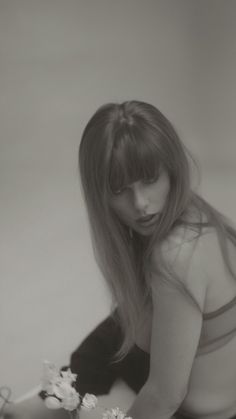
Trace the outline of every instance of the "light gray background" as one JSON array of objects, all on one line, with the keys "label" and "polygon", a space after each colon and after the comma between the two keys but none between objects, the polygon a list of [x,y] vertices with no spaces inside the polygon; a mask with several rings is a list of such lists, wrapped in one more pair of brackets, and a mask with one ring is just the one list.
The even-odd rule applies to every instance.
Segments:
[{"label": "light gray background", "polygon": [[109,300],[104,283],[96,267],[92,254],[86,217],[79,187],[77,168],[77,151],[81,133],[89,117],[103,102],[124,100],[133,98],[148,101],[159,107],[172,121],[186,143],[198,159],[203,173],[201,190],[208,199],[236,220],[235,162],[236,158],[236,87],[235,83],[236,65],[236,0],[65,0],[0,0],[0,166],[1,302],[0,385],[11,385],[14,396],[18,396],[40,382],[42,360],[46,358],[60,365],[67,361],[71,351],[85,335],[109,311]]}]

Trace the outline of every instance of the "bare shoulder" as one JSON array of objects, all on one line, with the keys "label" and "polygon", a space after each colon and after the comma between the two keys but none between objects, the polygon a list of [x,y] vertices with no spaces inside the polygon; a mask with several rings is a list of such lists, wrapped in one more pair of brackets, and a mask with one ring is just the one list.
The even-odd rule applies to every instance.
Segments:
[{"label": "bare shoulder", "polygon": [[219,262],[220,250],[217,235],[213,228],[206,229],[200,234],[187,227],[179,226],[173,231],[160,247],[154,247],[151,259],[151,265],[154,270],[158,263],[160,256],[167,266],[176,276],[183,287],[191,294],[195,301],[197,301],[202,310],[204,310],[206,296],[211,276],[212,266],[212,258],[216,258]]},{"label": "bare shoulder", "polygon": [[209,256],[209,252],[219,254],[220,250],[217,234],[214,228],[209,228],[205,229],[200,234],[192,229],[185,226],[177,226],[171,233],[162,243],[159,247],[154,246],[153,251],[153,262],[155,262],[155,256],[161,254],[162,257],[168,265],[185,269],[194,261],[200,263],[203,268],[207,268],[203,262],[210,259],[205,256]]}]

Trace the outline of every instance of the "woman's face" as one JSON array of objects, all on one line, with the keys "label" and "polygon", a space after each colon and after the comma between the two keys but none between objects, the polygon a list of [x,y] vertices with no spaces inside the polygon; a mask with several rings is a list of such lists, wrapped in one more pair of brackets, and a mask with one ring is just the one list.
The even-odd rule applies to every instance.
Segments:
[{"label": "woman's face", "polygon": [[169,179],[165,171],[162,170],[157,179],[147,180],[139,180],[127,185],[120,190],[115,191],[110,201],[110,204],[115,213],[124,224],[143,236],[147,236],[152,234],[154,230],[166,201],[166,200],[170,187]]}]

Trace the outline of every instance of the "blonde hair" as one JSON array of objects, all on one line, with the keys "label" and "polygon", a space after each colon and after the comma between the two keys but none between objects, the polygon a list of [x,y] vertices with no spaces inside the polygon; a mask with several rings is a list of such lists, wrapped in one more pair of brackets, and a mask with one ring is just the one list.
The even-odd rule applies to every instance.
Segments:
[{"label": "blonde hair", "polygon": [[[193,158],[181,141],[169,120],[153,105],[144,102],[132,100],[120,104],[114,103],[108,103],[99,108],[88,122],[83,133],[79,150],[79,164],[81,180],[90,224],[93,245],[96,259],[110,289],[114,304],[117,308],[119,319],[123,332],[123,343],[117,354],[117,358],[124,356],[135,342],[135,333],[139,318],[150,302],[151,290],[145,273],[148,269],[148,262],[154,244],[161,244],[175,226],[179,224],[186,224],[192,228],[200,235],[204,224],[210,225],[216,228],[225,262],[229,269],[233,274],[229,261],[226,243],[226,236],[236,245],[236,232],[224,217],[191,189],[189,160]],[[141,178],[153,178],[158,172],[161,166],[166,172],[170,182],[170,188],[161,219],[156,227],[156,231],[149,240],[142,238],[134,232],[131,240],[128,227],[123,225],[109,205],[109,199],[114,190]],[[185,216],[190,204],[196,209],[199,215],[198,221],[194,223],[187,221]],[[160,255],[160,275],[169,276],[167,267]]]}]

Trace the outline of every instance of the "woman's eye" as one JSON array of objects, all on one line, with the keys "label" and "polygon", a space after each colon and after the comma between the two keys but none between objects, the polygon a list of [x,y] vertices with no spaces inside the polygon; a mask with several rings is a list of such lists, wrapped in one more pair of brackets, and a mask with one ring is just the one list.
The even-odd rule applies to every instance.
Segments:
[{"label": "woman's eye", "polygon": [[113,194],[116,195],[121,195],[125,190],[124,186],[123,188],[117,189],[113,191]]},{"label": "woman's eye", "polygon": [[158,177],[155,176],[155,177],[144,179],[143,178],[143,183],[147,184],[151,184],[156,182],[158,178]]}]

